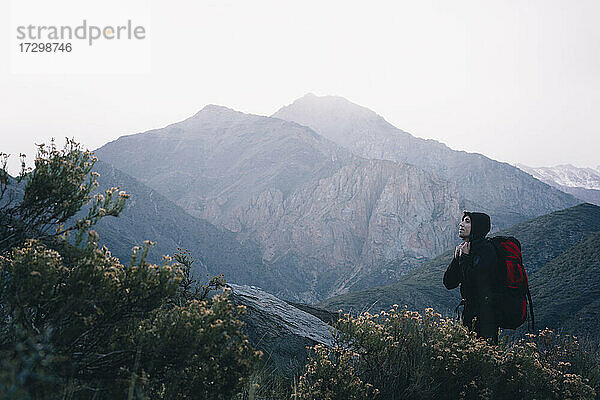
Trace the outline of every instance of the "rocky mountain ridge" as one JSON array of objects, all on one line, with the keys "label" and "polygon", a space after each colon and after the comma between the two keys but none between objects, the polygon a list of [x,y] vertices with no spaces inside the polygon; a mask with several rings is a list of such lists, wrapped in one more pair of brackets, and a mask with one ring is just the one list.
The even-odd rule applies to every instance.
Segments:
[{"label": "rocky mountain ridge", "polygon": [[307,94],[273,114],[274,117],[296,122],[311,128],[316,132],[351,151],[358,156],[371,159],[382,159],[411,164],[442,177],[456,185],[458,191],[467,201],[466,208],[484,210],[491,215],[495,229],[503,229],[530,218],[577,204],[577,200],[571,196],[550,187],[513,166],[492,160],[480,154],[454,150],[439,142],[417,138],[387,122],[383,117],[368,109],[337,96],[318,96]]},{"label": "rocky mountain ridge", "polygon": [[[423,167],[413,162],[415,155],[399,160],[382,159],[374,153],[357,154],[299,123],[278,118],[241,113],[225,107],[210,105],[188,119],[160,129],[122,137],[96,150],[97,156],[162,194],[192,215],[233,233],[240,243],[256,243],[261,253],[259,268],[262,274],[271,276],[266,289],[283,298],[310,303],[338,293],[354,290],[358,281],[364,286],[396,280],[419,263],[451,247],[461,210],[465,208],[487,210],[486,204],[501,205],[491,209],[495,228],[574,203],[575,199],[542,183],[513,167],[476,155],[453,151],[438,143],[433,146],[451,154],[453,162],[438,160]],[[351,108],[344,126],[353,127],[367,121],[369,127],[381,127],[370,132],[367,138],[382,149],[389,144],[398,158],[397,138],[383,146],[379,141],[391,128],[394,135],[406,139],[408,152],[422,145],[425,151],[419,157],[433,160],[440,155],[408,134],[402,134],[370,110],[358,112]],[[466,171],[479,171],[480,175],[467,175],[471,191],[461,188],[465,181],[448,179],[448,164],[455,170],[462,164]],[[321,114],[329,115],[330,110],[325,108]],[[483,186],[493,180],[494,186]]]},{"label": "rocky mountain ridge", "polygon": [[241,242],[254,241],[260,245],[263,263],[268,264],[278,278],[291,284],[278,290],[268,287],[282,297],[310,302],[347,289],[351,278],[384,260],[404,258],[407,264],[402,269],[390,272],[395,278],[423,258],[441,252],[449,245],[452,234],[449,228],[457,223],[463,201],[455,195],[455,189],[441,178],[415,167],[384,160],[367,160],[354,155],[303,126],[278,119],[244,114],[222,107],[209,106],[186,121],[142,134],[126,136],[104,146],[95,152],[103,160],[115,165],[166,196],[192,214],[235,233]]}]

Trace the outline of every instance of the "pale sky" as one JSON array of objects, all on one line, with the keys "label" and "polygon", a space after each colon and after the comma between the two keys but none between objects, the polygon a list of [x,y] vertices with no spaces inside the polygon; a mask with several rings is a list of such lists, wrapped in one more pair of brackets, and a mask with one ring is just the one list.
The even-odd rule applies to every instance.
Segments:
[{"label": "pale sky", "polygon": [[[457,150],[481,153],[496,160],[539,167],[567,163],[582,167],[600,166],[600,1],[343,1],[220,1],[214,0],[122,1],[113,9],[114,1],[15,0],[0,2],[0,152],[34,154],[34,143],[73,136],[91,150],[120,136],[162,127],[189,117],[208,104],[218,104],[249,113],[269,115],[308,92],[318,95],[338,95],[372,109],[395,126],[421,138],[433,138]],[[16,60],[16,24],[24,23],[23,17],[37,24],[80,24],[84,18],[101,26],[130,19],[144,24],[148,37],[139,43],[122,43],[121,53],[114,52],[103,42],[68,56],[53,55],[65,72],[27,73]],[[28,54],[33,69],[50,68],[50,55]],[[82,56],[97,68],[75,63]],[[105,55],[101,62],[94,62],[93,55]],[[127,58],[129,50],[142,54]]]}]

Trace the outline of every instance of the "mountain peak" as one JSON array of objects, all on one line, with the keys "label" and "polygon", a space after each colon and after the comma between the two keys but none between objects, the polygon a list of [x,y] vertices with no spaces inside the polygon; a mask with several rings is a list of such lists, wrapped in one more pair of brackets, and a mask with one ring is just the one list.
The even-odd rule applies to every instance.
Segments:
[{"label": "mountain peak", "polygon": [[215,104],[208,104],[195,114],[194,117],[204,114],[218,114],[222,115],[233,114],[233,115],[240,114],[245,114],[243,113],[227,107]]},{"label": "mountain peak", "polygon": [[295,100],[292,104],[283,107],[274,114],[273,117],[284,119],[293,114],[295,115],[308,113],[320,115],[334,115],[338,118],[351,118],[352,120],[363,119],[384,119],[371,110],[350,101],[343,97],[330,95],[318,96],[310,92]]},{"label": "mountain peak", "polygon": [[195,114],[192,116],[176,124],[188,128],[198,126],[201,124],[207,123],[211,124],[216,123],[220,124],[226,122],[228,123],[251,119],[258,116],[241,112],[224,106],[213,104],[208,104]]}]

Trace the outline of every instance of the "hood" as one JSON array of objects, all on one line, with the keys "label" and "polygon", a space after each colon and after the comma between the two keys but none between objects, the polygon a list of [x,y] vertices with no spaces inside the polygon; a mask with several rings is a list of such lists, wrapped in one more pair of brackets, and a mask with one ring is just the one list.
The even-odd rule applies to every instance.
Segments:
[{"label": "hood", "polygon": [[464,211],[463,219],[467,216],[469,216],[471,220],[471,232],[470,239],[473,240],[484,238],[490,230],[491,226],[490,216],[484,213]]}]

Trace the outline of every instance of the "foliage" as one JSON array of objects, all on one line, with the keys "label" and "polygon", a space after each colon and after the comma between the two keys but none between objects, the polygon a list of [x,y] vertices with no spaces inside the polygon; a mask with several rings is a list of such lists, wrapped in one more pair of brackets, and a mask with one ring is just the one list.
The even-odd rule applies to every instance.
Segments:
[{"label": "foliage", "polygon": [[150,398],[183,399],[203,398],[208,400],[230,399],[240,388],[254,367],[254,362],[260,353],[252,350],[246,338],[240,334],[241,322],[238,318],[244,306],[233,307],[226,294],[219,295],[210,300],[192,300],[183,307],[177,306],[169,310],[158,310],[153,313],[152,317],[141,322],[130,338],[132,346],[137,345],[141,354],[140,365],[145,366],[142,370],[147,375],[146,390]]},{"label": "foliage", "polygon": [[[504,339],[498,346],[477,337],[463,326],[428,309],[424,317],[415,311],[401,310],[396,306],[388,311],[373,315],[365,313],[355,318],[346,313],[336,324],[335,336],[339,347],[335,349],[315,348],[317,362],[312,360],[301,380],[307,384],[301,386],[301,397],[316,390],[325,393],[340,385],[348,368],[344,368],[343,362],[336,359],[336,353],[342,351],[353,355],[353,373],[357,378],[379,390],[381,399],[504,399],[508,398],[531,399],[593,399],[600,388],[598,379],[600,368],[597,358],[581,350],[573,337],[560,337],[547,329],[536,335],[532,334],[517,342],[509,343]],[[315,365],[327,365],[327,368],[315,369]]]},{"label": "foliage", "polygon": [[273,364],[267,356],[262,357],[256,368],[253,370],[241,392],[233,399],[238,400],[254,400],[258,399],[265,400],[279,400],[289,398],[293,392],[293,377],[285,373],[283,373]]},{"label": "foliage", "polygon": [[[57,149],[53,141],[49,146],[39,145],[33,171],[26,168],[23,160],[20,176],[12,183],[6,170],[6,160],[8,156],[3,155],[0,178],[0,223],[0,253],[20,244],[27,238],[35,238],[49,244],[55,239],[74,231],[78,231],[77,242],[81,241],[85,231],[93,226],[103,217],[109,215],[117,216],[123,208],[128,195],[117,188],[108,189],[104,194],[91,195],[97,184],[97,173],[91,171],[96,159],[89,151],[83,151],[78,143],[73,140],[67,139],[65,146],[62,150]],[[68,226],[63,226],[85,205],[92,201],[86,218],[76,220]],[[23,193],[17,204],[13,191],[9,191],[9,185],[19,185],[24,183]],[[4,198],[12,194],[11,198]]]},{"label": "foliage", "polygon": [[193,265],[196,260],[192,256],[189,250],[178,248],[174,256],[175,261],[179,263],[181,267],[181,279],[178,300],[178,304],[181,305],[190,300],[205,300],[212,291],[217,291],[225,286],[225,280],[222,274],[210,278],[208,284],[201,284],[200,280],[193,275]]},{"label": "foliage", "polygon": [[[187,398],[227,399],[240,390],[260,354],[252,349],[241,331],[240,316],[244,308],[232,306],[226,291],[209,299],[209,292],[222,288],[225,280],[219,275],[203,286],[191,276],[192,255],[177,257],[181,264],[166,256],[159,266],[145,261],[152,242],[134,248],[130,265],[125,266],[104,247],[100,247],[97,234],[90,227],[107,215],[118,216],[128,196],[114,187],[100,195],[92,196],[96,175],[91,170],[94,160],[89,152],[83,152],[75,142],[69,140],[64,149],[40,146],[35,169],[31,172],[24,170],[20,179],[12,182],[3,165],[1,179],[5,189],[26,180],[23,194],[1,202],[0,218],[11,223],[0,230],[3,250],[0,261],[0,398],[28,399]],[[86,217],[69,223],[80,208],[89,206]],[[75,241],[68,240],[70,232],[75,232]],[[9,193],[9,189],[0,191],[0,196]]]},{"label": "foliage", "polygon": [[292,395],[292,399],[303,399],[307,400],[318,399],[343,400],[365,400],[377,398],[380,390],[373,388],[372,384],[363,382],[358,376],[355,370],[359,358],[358,354],[338,346],[330,349],[322,345],[316,345],[311,348],[314,354],[310,354],[306,373],[300,377],[298,386]]}]

